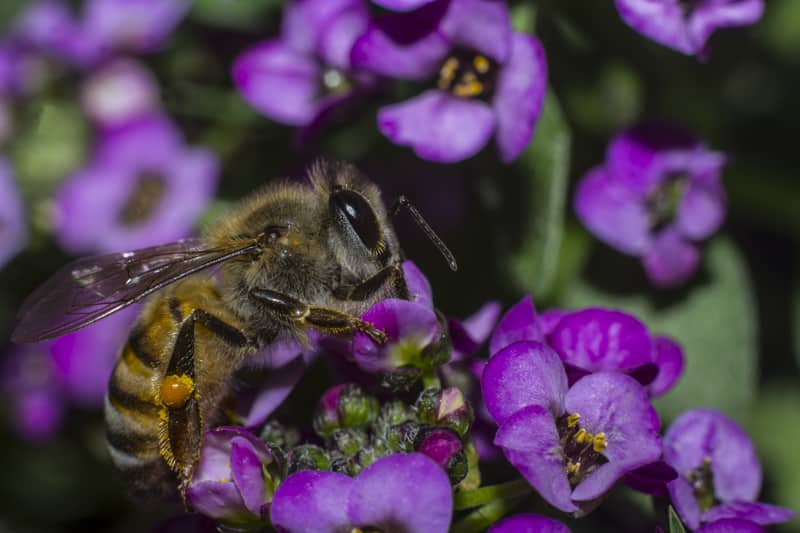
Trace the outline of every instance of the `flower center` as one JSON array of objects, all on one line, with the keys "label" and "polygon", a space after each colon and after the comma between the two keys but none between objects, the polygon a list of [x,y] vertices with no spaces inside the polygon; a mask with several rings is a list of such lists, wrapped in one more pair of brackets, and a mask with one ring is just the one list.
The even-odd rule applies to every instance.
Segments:
[{"label": "flower center", "polygon": [[593,435],[578,425],[580,416],[577,412],[569,415],[560,417],[557,422],[557,427],[560,437],[561,448],[563,452],[568,479],[572,487],[577,486],[581,481],[608,461],[601,453],[607,448],[606,434],[602,432]]},{"label": "flower center", "polygon": [[669,225],[675,217],[686,188],[687,180],[687,176],[680,174],[668,177],[651,192],[646,201],[648,211],[650,215],[650,225],[652,229],[658,231]]},{"label": "flower center", "polygon": [[146,221],[154,212],[163,199],[166,192],[166,180],[158,174],[146,173],[139,177],[135,187],[119,214],[118,220],[123,226],[130,227],[138,225]]},{"label": "flower center", "polygon": [[384,532],[380,529],[375,527],[369,526],[365,526],[367,527],[356,527],[351,529],[349,533],[382,533]]},{"label": "flower center", "polygon": [[683,12],[685,18],[691,16],[694,11],[699,5],[701,3],[700,0],[678,0],[678,3]]},{"label": "flower center", "polygon": [[703,512],[718,503],[714,492],[713,473],[711,469],[711,457],[705,457],[701,465],[688,473],[687,478],[692,487],[693,493],[700,507]]},{"label": "flower center", "polygon": [[461,98],[477,98],[481,97],[488,98],[494,89],[496,73],[496,66],[493,61],[482,55],[463,51],[448,57],[440,69],[437,85],[439,89],[450,92],[454,95]]},{"label": "flower center", "polygon": [[321,81],[321,89],[323,96],[336,95],[342,94],[351,90],[352,84],[349,78],[340,70],[333,68],[328,68],[323,71]]}]

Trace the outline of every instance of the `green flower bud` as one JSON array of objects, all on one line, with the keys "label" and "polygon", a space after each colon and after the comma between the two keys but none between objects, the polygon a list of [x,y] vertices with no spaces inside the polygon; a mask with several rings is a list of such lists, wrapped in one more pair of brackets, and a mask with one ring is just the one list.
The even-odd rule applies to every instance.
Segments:
[{"label": "green flower bud", "polygon": [[287,470],[289,475],[304,470],[329,470],[331,465],[328,453],[321,447],[311,444],[302,444],[291,449],[288,454],[287,459]]}]

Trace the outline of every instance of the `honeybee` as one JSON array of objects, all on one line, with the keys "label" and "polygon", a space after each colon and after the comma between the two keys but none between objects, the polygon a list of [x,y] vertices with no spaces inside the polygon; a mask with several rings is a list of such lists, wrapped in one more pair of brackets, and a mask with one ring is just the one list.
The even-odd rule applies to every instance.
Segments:
[{"label": "honeybee", "polygon": [[[29,296],[20,311],[12,341],[35,342],[59,336],[91,324],[152,294],[134,326],[113,370],[104,402],[108,449],[113,463],[121,470],[133,497],[148,500],[184,493],[198,460],[205,431],[221,421],[221,404],[230,390],[234,375],[251,354],[276,341],[289,338],[306,344],[308,328],[329,334],[348,335],[360,330],[378,343],[386,342],[385,333],[359,318],[372,304],[390,297],[409,299],[398,240],[377,188],[349,164],[319,162],[309,170],[309,183],[273,182],[241,203],[230,215],[216,222],[203,237],[127,252],[84,258],[67,265]],[[405,205],[455,269],[454,258],[414,208],[401,198],[400,205]],[[219,265],[217,277],[208,269]]]}]

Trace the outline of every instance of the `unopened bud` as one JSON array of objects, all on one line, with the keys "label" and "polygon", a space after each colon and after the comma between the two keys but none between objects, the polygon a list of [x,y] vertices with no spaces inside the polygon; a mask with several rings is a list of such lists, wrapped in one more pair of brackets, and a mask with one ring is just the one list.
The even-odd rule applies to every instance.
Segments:
[{"label": "unopened bud", "polygon": [[338,428],[362,428],[367,426],[377,415],[379,408],[379,403],[377,399],[365,393],[357,384],[346,384],[332,387],[322,397],[313,421],[314,430],[323,438],[328,438]]},{"label": "unopened bud", "polygon": [[418,398],[415,405],[418,417],[421,423],[434,426],[453,429],[462,439],[466,436],[474,419],[473,411],[470,403],[459,389],[452,387],[443,390],[433,389],[425,389]]},{"label": "unopened bud", "polygon": [[449,429],[441,428],[435,428],[420,432],[417,438],[416,450],[428,456],[444,468],[450,478],[451,484],[455,485],[465,478],[469,470],[469,466],[461,439],[458,434]]},{"label": "unopened bud", "polygon": [[368,438],[365,431],[353,428],[341,428],[334,431],[331,435],[332,447],[347,457],[353,457],[368,444]]},{"label": "unopened bud", "polygon": [[330,460],[326,451],[320,447],[312,444],[304,444],[295,447],[290,450],[287,457],[287,468],[289,474],[305,470],[330,470]]}]

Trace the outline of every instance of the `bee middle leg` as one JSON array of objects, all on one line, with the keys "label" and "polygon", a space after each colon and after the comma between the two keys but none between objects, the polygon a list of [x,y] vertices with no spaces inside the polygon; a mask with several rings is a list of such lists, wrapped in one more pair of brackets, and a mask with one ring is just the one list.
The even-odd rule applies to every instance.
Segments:
[{"label": "bee middle leg", "polygon": [[405,299],[409,297],[404,275],[401,266],[397,264],[393,264],[385,267],[372,276],[354,285],[345,285],[338,287],[334,290],[334,294],[339,300],[363,301],[369,298],[378,291],[385,287],[386,283],[391,283],[397,297]]},{"label": "bee middle leg", "polygon": [[309,305],[293,297],[274,291],[266,289],[255,289],[250,292],[251,296],[262,305],[272,311],[279,314],[296,323],[309,326],[326,333],[335,334],[349,333],[360,331],[366,334],[377,344],[385,344],[387,340],[386,334],[375,326],[352,315],[330,308]]}]

